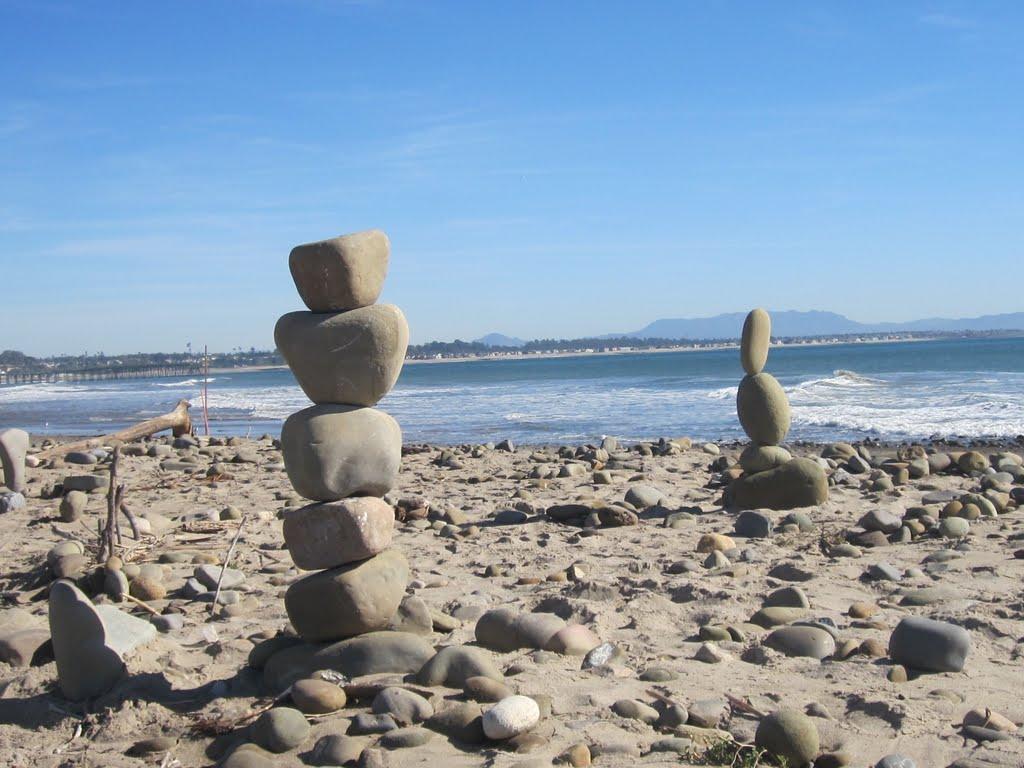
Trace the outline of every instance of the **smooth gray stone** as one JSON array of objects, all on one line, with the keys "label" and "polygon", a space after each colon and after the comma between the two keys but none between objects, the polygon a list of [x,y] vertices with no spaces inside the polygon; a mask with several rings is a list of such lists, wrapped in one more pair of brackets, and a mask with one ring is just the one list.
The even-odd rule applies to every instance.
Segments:
[{"label": "smooth gray stone", "polygon": [[242,584],[245,579],[245,574],[239,570],[228,568],[224,569],[220,566],[209,564],[203,564],[195,568],[193,575],[201,584],[212,590],[216,588],[222,569],[224,573],[221,583],[221,590],[232,589]]},{"label": "smooth gray stone", "polygon": [[288,707],[276,707],[263,713],[251,726],[253,740],[263,748],[275,753],[282,753],[293,749],[298,746],[304,741],[310,730],[310,726],[305,716],[296,709]]},{"label": "smooth gray stone", "polygon": [[468,646],[450,646],[442,649],[421,668],[416,677],[420,685],[433,686],[446,686],[452,688],[462,688],[468,678],[480,676],[503,682],[503,677],[488,654],[481,649]]},{"label": "smooth gray stone", "polygon": [[317,670],[333,670],[351,678],[384,673],[417,673],[435,654],[431,645],[419,636],[400,632],[381,631],[369,633],[325,646],[311,643],[292,644],[271,655],[264,665],[264,680],[271,691],[279,691]]},{"label": "smooth gray stone", "polygon": [[769,374],[764,372],[746,376],[742,379],[737,392],[737,414],[742,427],[751,440],[761,445],[778,445],[783,441],[790,428],[790,410],[788,398],[778,381]]},{"label": "smooth gray stone", "polygon": [[868,567],[866,574],[870,579],[880,581],[892,581],[897,582],[902,580],[902,575],[899,570],[890,564],[885,562],[881,562]]},{"label": "smooth gray stone", "polygon": [[411,691],[397,687],[391,687],[380,691],[373,700],[371,707],[373,714],[388,714],[398,723],[402,725],[409,725],[425,721],[434,714],[433,706],[423,697]]},{"label": "smooth gray stone", "polygon": [[92,465],[98,463],[95,455],[85,452],[79,452],[78,451],[67,453],[64,457],[64,461],[68,463],[80,465]]},{"label": "smooth gray stone", "polygon": [[4,474],[4,484],[11,492],[20,493],[25,490],[26,484],[25,463],[27,452],[30,446],[30,436],[24,430],[13,428],[0,430],[0,461]]},{"label": "smooth gray stone", "polygon": [[734,531],[737,536],[749,538],[768,538],[772,535],[773,527],[771,518],[765,513],[752,510],[745,510],[740,513],[734,523]]},{"label": "smooth gray stone", "polygon": [[398,307],[386,304],[369,306],[336,314],[319,314],[307,312],[294,312],[283,315],[278,321],[274,333],[276,345],[308,398],[318,404],[334,403],[371,407],[389,392],[396,382],[405,358],[409,336],[408,323]]},{"label": "smooth gray stone", "polygon": [[109,476],[105,475],[97,475],[87,475],[69,476],[64,478],[62,485],[65,492],[73,490],[88,492],[105,488],[109,485]]},{"label": "smooth gray stone", "polygon": [[885,756],[875,763],[875,768],[916,768],[916,765],[912,759],[898,754],[892,754]]},{"label": "smooth gray stone", "polygon": [[889,643],[889,655],[893,662],[915,670],[931,672],[958,672],[962,670],[971,647],[971,636],[963,627],[923,617],[908,617],[901,620],[891,635]]},{"label": "smooth gray stone", "polygon": [[308,641],[331,641],[385,628],[401,602],[409,577],[409,567],[405,558],[398,550],[389,549],[367,560],[311,574],[293,583],[285,594],[285,606],[289,617],[297,633]]},{"label": "smooth gray stone", "polygon": [[776,607],[809,608],[809,601],[804,591],[799,586],[789,586],[777,589],[768,595],[763,602],[763,607]]},{"label": "smooth gray stone", "polygon": [[128,655],[136,649],[152,641],[157,635],[156,629],[150,622],[127,613],[111,605],[100,605],[95,607],[95,611],[100,617],[106,630],[106,644],[123,657]]},{"label": "smooth gray stone", "polygon": [[858,522],[859,525],[869,531],[879,531],[883,533],[893,533],[899,530],[902,525],[902,518],[890,512],[884,510],[874,509],[862,516]]},{"label": "smooth gray stone", "polygon": [[921,607],[949,601],[955,599],[956,595],[951,591],[944,587],[926,587],[912,590],[906,592],[900,602],[900,605],[917,607]]},{"label": "smooth gray stone", "polygon": [[316,242],[295,246],[289,256],[289,268],[300,297],[312,313],[342,312],[372,305],[378,300],[388,269],[390,245],[387,235],[379,229],[371,229]]},{"label": "smooth gray stone", "polygon": [[746,374],[755,375],[761,372],[766,364],[769,352],[771,329],[771,319],[769,313],[761,308],[756,308],[748,313],[745,319],[741,335],[740,354],[741,364]]},{"label": "smooth gray stone", "polygon": [[765,645],[781,652],[788,656],[797,656],[823,659],[832,655],[835,651],[835,641],[830,633],[821,628],[809,626],[791,626],[776,628],[764,641]]},{"label": "smooth gray stone", "polygon": [[286,471],[295,491],[305,498],[320,501],[332,501],[350,496],[382,496],[394,486],[401,460],[401,431],[396,421],[386,413],[375,409],[341,405],[319,405],[296,412],[285,421],[280,435]]},{"label": "smooth gray stone", "polygon": [[630,486],[625,495],[625,501],[631,504],[638,509],[644,509],[661,504],[666,498],[665,494],[661,491],[651,486],[643,484],[634,484]]},{"label": "smooth gray stone", "polygon": [[405,632],[425,636],[432,635],[434,628],[434,622],[430,609],[422,599],[408,594],[402,600],[395,614],[388,623],[387,630]]},{"label": "smooth gray stone", "polygon": [[790,452],[780,446],[774,445],[758,445],[752,443],[745,448],[740,455],[739,460],[740,465],[746,473],[753,474],[775,468],[784,464],[792,459]]},{"label": "smooth gray stone", "polygon": [[824,471],[820,465],[811,459],[798,458],[773,469],[751,475],[746,475],[732,482],[726,490],[727,502],[730,506],[749,509],[763,508],[780,510],[820,505],[828,500],[828,482]]}]

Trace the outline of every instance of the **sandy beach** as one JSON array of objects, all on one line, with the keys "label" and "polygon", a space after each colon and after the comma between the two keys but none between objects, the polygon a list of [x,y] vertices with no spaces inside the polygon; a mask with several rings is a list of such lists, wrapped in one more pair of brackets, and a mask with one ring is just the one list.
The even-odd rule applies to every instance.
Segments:
[{"label": "sandy beach", "polygon": [[[1007,503],[999,515],[971,520],[967,536],[951,539],[929,531],[911,538],[866,536],[858,523],[868,511],[888,511],[905,520],[939,518],[945,499],[981,490],[981,481],[954,468],[892,486],[834,468],[829,501],[791,520],[786,512],[765,512],[774,527],[768,538],[740,536],[736,513],[722,508],[717,480],[738,455],[739,446],[691,446],[683,439],[666,446],[523,448],[407,446],[397,488],[388,496],[399,513],[393,544],[410,562],[409,600],[432,618],[405,625],[433,647],[474,646],[491,661],[509,690],[536,698],[543,717],[528,737],[500,743],[449,738],[431,720],[406,742],[375,733],[347,740],[369,750],[359,765],[546,766],[575,747],[571,764],[624,765],[710,765],[718,736],[750,744],[760,715],[784,706],[808,713],[820,737],[820,765],[866,766],[897,751],[926,766],[1015,766],[1024,762],[1020,739],[993,726],[966,737],[961,727],[973,709],[1020,724],[1021,584],[1019,485],[992,492]],[[91,492],[79,520],[63,523],[55,487],[71,475],[103,474],[107,465],[83,466],[56,460],[28,470],[27,505],[0,516],[5,564],[0,644],[10,664],[0,664],[0,763],[12,766],[212,766],[251,738],[252,715],[273,702],[272,673],[248,665],[254,648],[269,638],[291,633],[283,599],[287,585],[300,576],[283,544],[280,517],[303,503],[291,489],[273,439],[173,441],[163,438],[132,446],[120,461],[126,504],[146,522],[138,542],[124,530],[124,567],[157,564],[167,596],[146,601],[152,612],[182,617],[126,658],[128,674],[108,693],[85,705],[62,697],[48,644],[47,595],[54,574],[46,555],[55,545],[78,540],[85,553],[73,578],[94,586],[96,529],[106,509],[103,490]],[[499,607],[550,614],[586,627],[615,650],[603,664],[531,647],[497,652],[479,646],[475,628],[480,615]],[[386,674],[351,680],[334,673],[326,678],[346,685],[348,704],[334,713],[313,715],[299,745],[272,757],[273,766],[325,765],[319,741],[349,733],[385,683],[416,691],[436,714],[467,699],[460,687],[422,685],[415,674]],[[908,615],[937,618],[966,628],[972,645],[963,672],[900,675],[887,651],[892,630]],[[787,655],[769,639],[772,624],[804,620],[832,629],[834,648],[821,659]],[[237,535],[229,567],[242,574],[222,606],[186,596],[196,567],[222,562]],[[764,620],[763,605],[777,591],[805,596],[809,607]],[[709,562],[708,533],[730,537]],[[568,516],[566,505],[585,505],[598,520]],[[872,448],[873,464],[896,455],[897,448]],[[119,607],[147,620],[150,612],[133,601]],[[793,454],[818,456],[828,447],[800,445]],[[981,452],[995,456],[1007,446],[990,446]],[[963,448],[935,447],[955,457]]]}]

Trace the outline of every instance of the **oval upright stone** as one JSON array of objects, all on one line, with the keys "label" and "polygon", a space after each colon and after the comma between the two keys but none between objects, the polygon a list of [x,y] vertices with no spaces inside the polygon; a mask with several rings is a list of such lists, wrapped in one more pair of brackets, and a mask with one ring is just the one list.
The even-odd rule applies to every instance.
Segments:
[{"label": "oval upright stone", "polygon": [[742,331],[740,356],[743,369],[749,375],[756,375],[762,371],[766,363],[769,350],[771,330],[771,322],[770,315],[764,309],[758,308],[751,311],[746,317]]},{"label": "oval upright stone", "polygon": [[784,390],[774,377],[766,373],[744,376],[737,391],[737,412],[741,425],[751,440],[760,445],[779,445],[790,429],[790,411],[789,402]]}]

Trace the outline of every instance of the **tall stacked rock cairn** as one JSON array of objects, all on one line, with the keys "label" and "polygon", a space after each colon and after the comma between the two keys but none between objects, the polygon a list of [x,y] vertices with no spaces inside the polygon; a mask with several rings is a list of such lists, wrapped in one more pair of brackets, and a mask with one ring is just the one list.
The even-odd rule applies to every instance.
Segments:
[{"label": "tall stacked rock cairn", "polygon": [[287,613],[296,632],[308,642],[338,641],[385,628],[400,606],[410,574],[404,555],[390,548],[394,524],[393,507],[382,499],[395,483],[401,459],[401,431],[394,418],[373,406],[392,389],[403,365],[409,338],[407,321],[398,306],[376,303],[387,272],[390,249],[388,237],[377,229],[298,246],[290,252],[289,267],[299,293],[308,310],[282,315],[275,327],[276,345],[313,406],[292,414],[282,426],[281,444],[286,472],[296,492],[313,503],[289,513],[283,524],[284,540],[297,567],[314,572],[293,583],[285,595]]},{"label": "tall stacked rock cairn", "polygon": [[737,413],[742,427],[752,442],[742,453],[739,460],[744,474],[730,484],[726,493],[726,504],[747,509],[762,508],[781,510],[823,504],[828,498],[828,482],[823,467],[812,459],[794,457],[781,445],[789,431],[791,420],[789,400],[779,382],[764,370],[767,361],[771,336],[771,317],[765,310],[759,308],[751,311],[746,317],[742,332],[740,358],[745,374],[737,391]]}]

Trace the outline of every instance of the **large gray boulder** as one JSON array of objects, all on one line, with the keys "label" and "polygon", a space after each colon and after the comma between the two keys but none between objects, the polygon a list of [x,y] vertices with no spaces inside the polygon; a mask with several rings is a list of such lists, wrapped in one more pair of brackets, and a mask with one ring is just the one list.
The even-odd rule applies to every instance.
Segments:
[{"label": "large gray boulder", "polygon": [[386,413],[375,409],[340,405],[318,405],[294,413],[283,423],[281,442],[286,472],[296,492],[306,498],[317,501],[332,501],[354,495],[382,496],[391,489],[396,479],[401,459],[401,431],[397,422]]},{"label": "large gray boulder", "polygon": [[277,692],[318,670],[335,670],[350,678],[385,673],[416,673],[435,653],[433,647],[421,637],[405,632],[377,631],[326,645],[303,643],[286,647],[271,656],[264,666],[264,682],[270,691]]},{"label": "large gray boulder", "polygon": [[274,333],[277,346],[306,395],[316,404],[334,403],[369,406],[376,404],[394,386],[403,365],[409,338],[408,324],[401,310],[393,305],[374,305],[338,314],[318,314],[306,312],[294,312],[283,315],[277,322]]},{"label": "large gray boulder", "polygon": [[308,641],[330,641],[385,628],[399,607],[409,578],[409,566],[403,555],[395,550],[388,550],[367,560],[312,574],[293,583],[286,592],[285,604],[288,615],[297,633]]},{"label": "large gray boulder", "polygon": [[962,670],[971,646],[970,634],[962,627],[952,624],[923,617],[908,617],[901,620],[890,637],[889,654],[892,661],[912,669],[929,672],[958,672]]},{"label": "large gray boulder", "polygon": [[390,504],[377,497],[356,497],[332,502],[309,505],[285,514],[283,526],[284,541],[297,567],[306,570],[326,569],[369,558],[385,550],[390,546],[394,525],[394,511]]},{"label": "large gray boulder", "polygon": [[48,608],[50,632],[61,691],[69,700],[80,701],[107,693],[125,674],[124,656],[156,636],[156,629],[148,622],[125,613],[112,606],[94,607],[89,599],[70,581],[58,580],[51,585]]},{"label": "large gray boulder", "polygon": [[766,363],[769,351],[771,331],[771,322],[770,315],[764,309],[758,308],[751,311],[746,317],[742,331],[740,355],[742,368],[749,375],[756,375],[762,371]]},{"label": "large gray boulder", "polygon": [[789,430],[791,421],[789,401],[779,382],[769,374],[764,372],[746,376],[742,379],[737,392],[737,413],[742,427],[752,441],[761,445],[777,445],[783,441]]},{"label": "large gray boulder", "polygon": [[0,430],[0,461],[4,474],[4,484],[11,492],[20,493],[25,490],[25,463],[27,452],[30,446],[30,438],[27,432],[20,429],[9,428]]},{"label": "large gray boulder", "polygon": [[376,301],[381,291],[388,268],[390,245],[387,235],[380,230],[372,229],[330,239],[296,246],[289,255],[289,267],[297,289],[303,301],[312,312],[340,312],[371,305]]},{"label": "large gray boulder", "polygon": [[774,469],[740,477],[729,485],[726,492],[726,504],[734,508],[749,509],[763,508],[780,510],[820,505],[828,500],[828,481],[823,469],[812,459],[798,458]]}]

